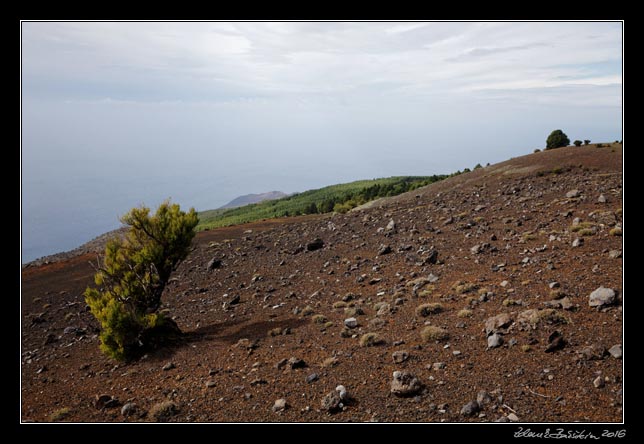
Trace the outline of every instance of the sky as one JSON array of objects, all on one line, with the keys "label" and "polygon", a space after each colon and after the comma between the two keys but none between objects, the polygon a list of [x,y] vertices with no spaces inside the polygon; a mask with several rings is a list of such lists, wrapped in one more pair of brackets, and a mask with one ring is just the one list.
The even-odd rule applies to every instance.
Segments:
[{"label": "sky", "polygon": [[287,192],[302,191],[340,182],[396,175],[427,175],[452,172],[481,163],[495,163],[542,148],[550,131],[562,128],[571,139],[622,140],[622,22],[23,22],[21,27],[22,155],[22,261],[76,246],[118,225],[118,216],[140,203],[154,206],[170,196],[177,203],[203,210],[219,207],[239,195],[277,190]]}]

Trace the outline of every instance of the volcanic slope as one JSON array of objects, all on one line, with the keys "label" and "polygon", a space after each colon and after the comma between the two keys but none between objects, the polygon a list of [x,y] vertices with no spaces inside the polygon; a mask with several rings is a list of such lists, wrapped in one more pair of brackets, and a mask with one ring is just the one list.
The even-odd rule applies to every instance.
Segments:
[{"label": "volcanic slope", "polygon": [[[27,421],[61,421],[282,422],[354,421],[455,422],[511,421],[530,422],[616,422],[622,420],[622,153],[621,144],[602,147],[571,147],[532,154],[476,170],[349,213],[261,222],[198,233],[193,250],[177,271],[163,298],[165,308],[188,335],[183,343],[153,352],[133,363],[116,363],[100,353],[96,321],[86,309],[81,292],[92,282],[91,254],[22,270],[22,420]],[[589,295],[600,287],[614,290],[615,300],[599,307],[589,306]],[[409,372],[420,382],[393,386],[409,396],[392,394],[392,373]],[[338,385],[345,386],[347,396],[332,395]],[[222,261],[211,268],[210,259]]]}]

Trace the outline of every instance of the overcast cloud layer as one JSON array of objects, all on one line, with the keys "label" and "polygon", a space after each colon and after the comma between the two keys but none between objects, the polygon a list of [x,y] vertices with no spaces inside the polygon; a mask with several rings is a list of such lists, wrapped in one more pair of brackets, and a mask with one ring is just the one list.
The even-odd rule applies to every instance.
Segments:
[{"label": "overcast cloud layer", "polygon": [[138,203],[156,204],[169,195],[180,204],[205,209],[218,207],[240,194],[273,190],[293,192],[344,181],[395,175],[447,173],[477,164],[500,161],[542,147],[550,130],[561,128],[574,140],[587,138],[598,141],[621,139],[622,97],[622,23],[62,23],[28,22],[22,24],[23,166],[23,259],[72,247],[118,225],[117,216]]}]

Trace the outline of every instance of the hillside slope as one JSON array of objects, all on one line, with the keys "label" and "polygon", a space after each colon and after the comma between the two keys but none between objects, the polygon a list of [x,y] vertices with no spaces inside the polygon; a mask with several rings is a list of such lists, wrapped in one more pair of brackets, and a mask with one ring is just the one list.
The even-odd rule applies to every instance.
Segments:
[{"label": "hillside slope", "polygon": [[[622,344],[622,237],[617,235],[622,223],[622,153],[619,145],[596,149],[593,145],[531,154],[445,180],[375,204],[371,208],[333,215],[257,223],[199,233],[192,254],[179,268],[164,297],[164,305],[188,335],[186,343],[154,352],[137,362],[119,365],[99,353],[96,324],[83,303],[81,292],[92,280],[86,256],[22,271],[22,420],[48,421],[53,413],[67,421],[154,421],[154,405],[169,401],[176,407],[167,421],[286,421],[478,422],[485,421],[553,422],[614,422],[622,420],[622,362],[617,346]],[[412,373],[421,384],[393,388],[410,390],[409,397],[392,394],[392,374],[397,371]],[[615,290],[613,303],[597,307],[589,306],[589,297],[599,286]],[[97,409],[94,403],[98,395],[114,396],[116,406]],[[446,336],[433,339],[421,333],[429,325],[443,329]],[[339,385],[344,385],[349,396],[339,405],[337,396],[329,395]],[[136,403],[136,414],[122,416],[121,409],[125,403]],[[366,347],[365,333],[376,333],[376,344]],[[212,258],[222,260],[221,268],[207,269]],[[324,242],[323,248],[306,247],[318,237]],[[277,399],[286,399],[286,409],[275,406]]]},{"label": "hillside slope", "polygon": [[270,192],[255,194],[249,194],[238,197],[229,202],[225,205],[221,206],[220,209],[224,209],[235,208],[242,206],[261,202],[269,200],[273,200],[288,196],[287,194],[279,191],[272,191]]}]

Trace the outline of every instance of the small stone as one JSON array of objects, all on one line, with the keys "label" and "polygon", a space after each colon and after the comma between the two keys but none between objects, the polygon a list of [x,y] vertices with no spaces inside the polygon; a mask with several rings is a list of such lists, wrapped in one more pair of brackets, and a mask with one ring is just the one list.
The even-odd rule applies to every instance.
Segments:
[{"label": "small stone", "polygon": [[443,362],[436,362],[432,364],[432,368],[435,370],[437,370],[444,369],[446,366],[447,365]]},{"label": "small stone", "polygon": [[607,352],[606,352],[605,348],[600,345],[593,344],[589,346],[585,347],[577,352],[578,356],[580,360],[588,361],[595,360],[603,360]]},{"label": "small stone", "polygon": [[549,343],[545,350],[546,353],[551,353],[555,351],[560,350],[564,348],[566,344],[566,342],[562,334],[558,331],[554,331],[548,338]]},{"label": "small stone", "polygon": [[344,400],[347,398],[347,391],[346,387],[342,385],[338,385],[337,387],[336,385],[336,390],[338,393],[341,399]]},{"label": "small stone", "polygon": [[352,317],[351,317],[344,320],[344,325],[347,327],[352,329],[357,327],[358,326],[358,322],[356,318]]},{"label": "small stone", "polygon": [[384,244],[380,246],[380,247],[377,254],[380,256],[380,255],[384,255],[389,254],[393,251],[389,245],[384,245]]},{"label": "small stone", "polygon": [[518,422],[519,420],[518,416],[516,414],[512,413],[510,413],[507,417],[510,421],[514,422]]},{"label": "small stone", "polygon": [[477,413],[480,409],[480,407],[477,401],[471,401],[464,405],[460,411],[461,416],[472,416]]},{"label": "small stone", "polygon": [[119,403],[117,399],[107,394],[97,395],[94,404],[95,408],[100,410],[106,408],[111,408],[116,407]]},{"label": "small stone", "polygon": [[478,392],[476,400],[480,407],[481,406],[492,402],[493,400],[492,396],[487,392],[483,390],[482,390]]},{"label": "small stone", "polygon": [[131,416],[137,413],[138,409],[138,406],[134,403],[130,402],[125,404],[124,404],[122,408],[121,409],[121,414],[126,417]]},{"label": "small stone", "polygon": [[598,376],[593,380],[593,384],[595,388],[601,388],[605,386],[604,378],[600,376]]},{"label": "small stone", "polygon": [[153,405],[149,412],[149,416],[157,422],[165,422],[171,417],[178,413],[178,408],[176,404],[170,401],[165,401]]},{"label": "small stone", "polygon": [[208,388],[212,388],[216,386],[216,382],[214,381],[210,380],[206,382],[206,387]]},{"label": "small stone", "polygon": [[609,257],[612,259],[622,258],[622,251],[620,250],[611,250],[609,253]]},{"label": "small stone", "polygon": [[598,202],[601,203],[606,203],[607,201],[606,197],[602,194],[600,194],[600,196],[598,198]]},{"label": "small stone", "polygon": [[486,334],[495,333],[498,329],[508,327],[512,322],[512,317],[507,313],[501,313],[497,315],[486,319],[485,324],[485,330]]},{"label": "small stone", "polygon": [[560,283],[555,281],[549,283],[549,288],[552,289],[558,288],[560,287]]},{"label": "small stone", "polygon": [[479,254],[481,250],[481,245],[478,245],[478,244],[472,247],[471,246],[470,252],[473,254]]},{"label": "small stone", "polygon": [[168,371],[172,369],[176,368],[175,364],[171,362],[169,362],[163,366],[162,370],[164,371]]},{"label": "small stone", "polygon": [[622,347],[621,343],[613,346],[607,351],[611,354],[611,356],[616,359],[621,359],[622,357]]},{"label": "small stone", "polygon": [[388,232],[395,232],[396,230],[396,224],[394,220],[392,219],[391,218],[385,229]]},{"label": "small stone", "polygon": [[307,365],[304,360],[293,357],[291,357],[287,362],[289,365],[291,369],[305,368]]},{"label": "small stone", "polygon": [[321,239],[317,238],[311,242],[306,245],[307,252],[308,251],[315,251],[320,249],[324,247],[324,243]]},{"label": "small stone", "polygon": [[599,287],[589,295],[589,305],[592,307],[599,307],[612,304],[615,300],[615,291],[609,288]]},{"label": "small stone", "polygon": [[566,194],[566,198],[576,198],[580,196],[580,191],[576,189],[575,189],[568,191]]},{"label": "small stone", "polygon": [[210,271],[220,268],[222,265],[222,261],[216,258],[212,258],[208,263],[207,265],[207,269]]},{"label": "small stone", "polygon": [[488,348],[491,349],[499,347],[503,344],[503,340],[502,336],[496,333],[494,333],[487,338]]},{"label": "small stone", "polygon": [[77,330],[77,327],[71,326],[67,326],[63,331],[64,334],[75,334]]},{"label": "small stone", "polygon": [[394,351],[392,355],[393,362],[398,364],[402,363],[407,360],[409,356],[408,352],[404,351]]},{"label": "small stone", "polygon": [[332,413],[337,411],[342,408],[342,400],[337,390],[335,390],[330,392],[323,398],[321,402],[321,406],[322,410]]},{"label": "small stone", "polygon": [[584,243],[584,239],[580,238],[575,238],[572,243],[572,247],[576,247],[575,248],[582,246]]},{"label": "small stone", "polygon": [[500,285],[500,286],[505,288],[505,287],[509,285],[509,282],[506,280],[505,280],[501,282]]},{"label": "small stone", "polygon": [[408,372],[394,371],[393,374],[393,379],[391,382],[391,393],[397,396],[406,397],[416,395],[422,389],[422,385],[418,379],[412,374]]},{"label": "small stone", "polygon": [[319,379],[319,377],[317,373],[312,373],[306,377],[306,382],[310,384]]},{"label": "small stone", "polygon": [[273,412],[281,412],[287,409],[288,407],[287,401],[283,398],[282,398],[275,401],[273,406],[272,409]]}]

